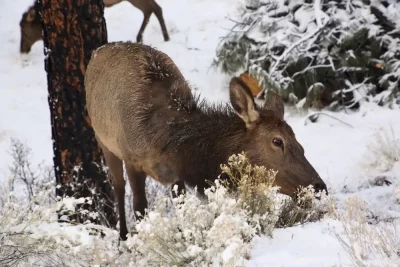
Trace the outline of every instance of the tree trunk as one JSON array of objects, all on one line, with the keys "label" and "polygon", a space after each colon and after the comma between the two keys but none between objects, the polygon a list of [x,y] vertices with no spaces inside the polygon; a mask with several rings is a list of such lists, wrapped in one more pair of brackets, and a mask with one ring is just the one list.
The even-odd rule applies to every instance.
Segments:
[{"label": "tree trunk", "polygon": [[80,214],[69,218],[78,222],[89,220],[93,222],[115,227],[117,221],[114,206],[114,199],[112,189],[106,177],[102,152],[98,145],[87,113],[84,83],[84,77],[87,65],[93,50],[107,42],[106,22],[103,16],[104,8],[102,0],[40,0],[43,28],[43,33],[45,60],[45,69],[47,74],[52,133],[54,156],[54,164],[57,186],[56,193],[58,197],[72,196],[76,198],[85,197],[91,197],[93,202],[87,202],[82,208],[99,212],[99,217],[94,219],[90,216]]}]

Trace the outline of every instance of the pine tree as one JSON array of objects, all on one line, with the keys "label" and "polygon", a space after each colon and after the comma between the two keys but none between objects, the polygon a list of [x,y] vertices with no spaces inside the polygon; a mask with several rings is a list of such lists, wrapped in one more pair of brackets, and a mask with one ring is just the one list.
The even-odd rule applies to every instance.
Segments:
[{"label": "pine tree", "polygon": [[297,103],[301,107],[323,107],[329,105],[333,110],[340,107],[356,108],[364,101],[374,100],[381,105],[390,105],[399,104],[400,54],[400,3],[382,0],[368,1],[337,0],[333,1],[323,0],[246,0],[241,9],[240,19],[229,34],[224,37],[218,48],[214,64],[224,72],[231,74],[244,71],[257,78],[264,92],[258,94],[260,98],[268,88],[278,91],[285,101]]},{"label": "pine tree", "polygon": [[116,216],[114,210],[112,189],[108,181],[103,166],[103,156],[95,138],[86,109],[84,81],[85,70],[93,50],[107,42],[106,22],[103,16],[104,8],[102,0],[71,1],[40,0],[43,29],[43,33],[45,60],[45,69],[47,73],[50,112],[54,155],[54,164],[57,186],[56,194],[58,197],[73,196],[77,198],[90,197],[91,201],[86,201],[82,208],[98,212],[99,216],[81,214],[69,218],[82,223],[87,220],[112,226],[116,225]]}]

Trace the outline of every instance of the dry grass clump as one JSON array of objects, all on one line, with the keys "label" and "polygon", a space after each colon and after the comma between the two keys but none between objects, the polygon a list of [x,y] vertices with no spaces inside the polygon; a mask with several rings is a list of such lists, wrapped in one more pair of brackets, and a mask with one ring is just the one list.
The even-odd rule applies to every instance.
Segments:
[{"label": "dry grass clump", "polygon": [[222,172],[228,176],[229,178],[222,183],[229,188],[235,188],[235,191],[231,190],[232,193],[235,192],[236,197],[241,208],[248,210],[251,216],[254,217],[260,221],[261,233],[270,235],[278,218],[279,206],[279,199],[282,199],[278,194],[279,187],[273,186],[277,172],[273,170],[268,170],[263,166],[251,165],[247,157],[243,151],[241,154],[231,156],[228,160],[228,165],[221,165]]},{"label": "dry grass clump", "polygon": [[[67,214],[86,211],[88,216],[98,216],[85,210],[77,209],[78,205],[91,200],[83,199],[65,198],[56,202],[49,201],[53,191],[50,187],[40,201],[37,197],[33,198],[29,204],[19,202],[11,196],[6,198],[6,203],[0,211],[0,266],[32,264],[36,266],[92,266],[96,265],[107,266],[210,266],[214,265],[232,267],[243,266],[250,254],[254,238],[260,234],[271,235],[278,222],[283,220],[283,214],[299,214],[297,207],[283,209],[284,197],[279,192],[279,188],[274,185],[276,171],[268,170],[264,167],[250,165],[245,153],[230,157],[227,165],[221,165],[223,173],[230,178],[223,180],[217,179],[214,185],[204,191],[207,201],[203,201],[194,194],[188,192],[171,199],[164,194],[155,194],[154,203],[143,219],[135,224],[135,234],[128,238],[127,242],[118,244],[118,233],[105,227],[88,224],[77,224],[67,221],[61,224],[56,216],[61,210]],[[292,226],[296,220],[290,215]],[[301,223],[313,216],[305,216]],[[310,194],[302,199],[309,199],[314,194]],[[40,186],[40,188],[49,188],[48,186]]]},{"label": "dry grass clump", "polygon": [[362,166],[367,170],[376,170],[379,172],[384,172],[392,169],[395,164],[400,161],[400,139],[396,135],[392,127],[390,127],[390,130],[383,128],[376,132],[374,136],[374,140],[368,145],[369,155],[362,163]]},{"label": "dry grass clump", "polygon": [[395,187],[394,186],[392,198],[395,203],[400,204],[400,185],[399,185]]},{"label": "dry grass clump", "polygon": [[314,222],[320,220],[325,214],[334,209],[334,202],[332,198],[327,196],[325,192],[318,192],[317,194],[311,186],[299,189],[294,198],[290,198],[279,194],[279,188],[273,185],[278,171],[268,170],[262,166],[251,165],[246,155],[242,152],[241,154],[231,156],[228,161],[228,165],[221,165],[222,172],[229,178],[223,183],[230,188],[236,188],[236,196],[242,208],[247,209],[253,217],[260,218],[261,220],[262,233],[266,234],[270,234],[274,227],[288,227],[309,222]]},{"label": "dry grass clump", "polygon": [[368,220],[369,211],[367,207],[367,203],[363,200],[355,196],[345,200],[342,213],[338,211],[337,216],[343,225],[343,231],[340,233],[335,233],[337,238],[353,261],[355,265],[364,267],[369,266],[381,266],[385,267],[394,266],[400,266],[400,236],[398,227],[394,221],[379,221],[375,224],[371,224]]},{"label": "dry grass clump", "polygon": [[334,212],[336,203],[332,197],[325,194],[325,192],[320,192],[316,193],[314,189],[310,186],[299,189],[294,198],[286,198],[283,202],[281,206],[280,211],[279,218],[275,227],[280,228],[291,227],[298,224],[303,224],[311,222],[315,222],[320,220],[327,214],[333,214]]}]

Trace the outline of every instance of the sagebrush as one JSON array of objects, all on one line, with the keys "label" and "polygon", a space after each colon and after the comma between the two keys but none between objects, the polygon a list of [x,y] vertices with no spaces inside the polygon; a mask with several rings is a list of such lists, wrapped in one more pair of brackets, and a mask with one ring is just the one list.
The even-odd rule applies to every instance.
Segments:
[{"label": "sagebrush", "polygon": [[[276,172],[259,166],[252,166],[244,153],[230,157],[227,165],[221,165],[221,170],[229,175],[229,180],[215,180],[215,184],[205,191],[206,199],[198,198],[195,192],[188,192],[171,199],[166,193],[166,189],[153,184],[148,184],[154,189],[153,202],[143,220],[134,223],[131,234],[126,242],[120,242],[118,232],[103,226],[96,225],[88,221],[81,224],[69,219],[76,215],[83,215],[87,218],[97,218],[99,213],[83,208],[91,205],[93,199],[69,197],[54,199],[54,183],[47,183],[39,178],[35,180],[39,186],[32,199],[24,201],[14,197],[11,191],[0,211],[0,264],[15,266],[26,266],[30,265],[41,266],[55,265],[60,266],[91,266],[95,265],[122,266],[209,266],[215,264],[219,266],[243,266],[250,255],[254,238],[261,235],[271,235],[282,215],[283,196],[278,193],[279,188],[273,185]],[[20,168],[17,163],[27,166],[23,161],[16,161],[15,167]],[[232,190],[233,183],[238,190]],[[57,214],[63,214],[60,219]],[[308,220],[296,221],[302,223]]]},{"label": "sagebrush", "polygon": [[378,221],[372,224],[368,219],[369,211],[366,202],[358,197],[350,197],[345,200],[343,210],[337,211],[337,218],[342,222],[343,230],[339,232],[336,232],[336,236],[351,258],[356,266],[364,267],[369,266],[380,266],[385,267],[400,266],[400,229],[395,220],[387,221]]}]

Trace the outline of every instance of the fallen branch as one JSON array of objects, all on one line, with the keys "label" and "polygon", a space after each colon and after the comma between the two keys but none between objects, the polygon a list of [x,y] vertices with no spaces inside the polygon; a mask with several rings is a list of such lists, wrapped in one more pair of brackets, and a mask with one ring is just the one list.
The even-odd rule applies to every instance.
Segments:
[{"label": "fallen branch", "polygon": [[317,113],[315,113],[307,117],[305,121],[305,125],[307,124],[307,120],[310,120],[312,122],[316,122],[319,116],[320,115],[324,115],[336,120],[351,128],[355,128],[353,126],[348,123],[344,122],[344,121],[337,118],[331,115],[325,113],[319,112]]}]

